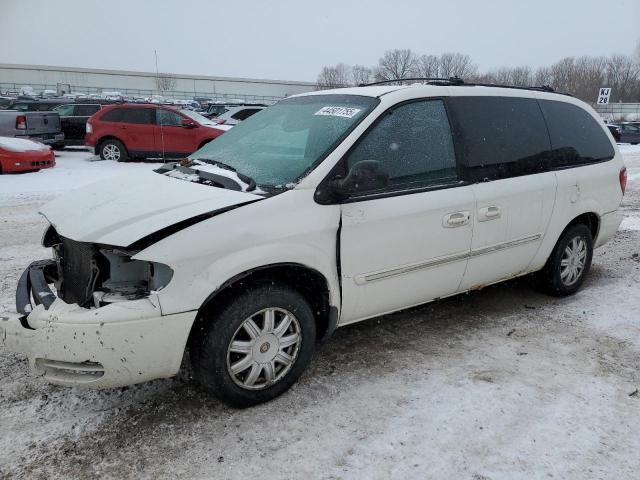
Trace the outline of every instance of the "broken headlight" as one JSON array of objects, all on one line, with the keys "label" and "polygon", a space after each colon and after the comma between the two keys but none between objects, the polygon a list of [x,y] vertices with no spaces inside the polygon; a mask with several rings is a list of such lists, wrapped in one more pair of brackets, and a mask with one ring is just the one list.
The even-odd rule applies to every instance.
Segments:
[{"label": "broken headlight", "polygon": [[100,287],[93,290],[94,304],[98,306],[109,303],[146,297],[152,292],[161,290],[170,282],[173,272],[170,267],[160,263],[132,259],[136,252],[131,252],[115,248],[102,248],[98,251],[108,262],[108,274],[104,275]]}]

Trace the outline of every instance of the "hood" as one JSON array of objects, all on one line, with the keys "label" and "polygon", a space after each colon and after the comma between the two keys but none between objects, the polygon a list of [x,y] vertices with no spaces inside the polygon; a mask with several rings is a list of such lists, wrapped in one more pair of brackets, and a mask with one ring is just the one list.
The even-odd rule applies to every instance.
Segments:
[{"label": "hood", "polygon": [[133,173],[90,185],[65,195],[45,205],[41,212],[61,236],[77,241],[97,243],[125,247],[153,233],[189,219],[227,208],[265,198],[258,195],[187,182],[165,176],[151,171]]}]

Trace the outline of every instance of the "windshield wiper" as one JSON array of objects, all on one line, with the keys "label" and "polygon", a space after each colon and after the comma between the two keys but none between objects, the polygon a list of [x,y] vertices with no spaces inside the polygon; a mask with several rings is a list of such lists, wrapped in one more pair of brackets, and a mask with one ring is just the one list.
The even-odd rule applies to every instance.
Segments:
[{"label": "windshield wiper", "polygon": [[256,189],[257,185],[253,178],[237,171],[237,169],[225,163],[216,160],[203,158],[196,158],[196,161],[199,161],[217,166],[220,168],[232,171],[244,182],[249,185],[245,191],[252,191]]}]

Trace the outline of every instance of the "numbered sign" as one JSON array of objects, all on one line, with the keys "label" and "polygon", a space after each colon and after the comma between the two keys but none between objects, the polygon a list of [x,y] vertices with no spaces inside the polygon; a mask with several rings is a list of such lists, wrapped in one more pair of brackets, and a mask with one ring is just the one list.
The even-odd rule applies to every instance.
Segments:
[{"label": "numbered sign", "polygon": [[604,105],[608,104],[611,91],[611,88],[608,88],[604,87],[599,89],[597,104]]}]

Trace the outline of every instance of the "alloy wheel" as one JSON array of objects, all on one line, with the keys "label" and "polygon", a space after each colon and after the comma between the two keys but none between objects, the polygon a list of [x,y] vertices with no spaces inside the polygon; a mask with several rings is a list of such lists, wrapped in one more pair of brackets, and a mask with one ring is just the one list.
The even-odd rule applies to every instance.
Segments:
[{"label": "alloy wheel", "polygon": [[121,155],[120,149],[115,145],[113,144],[108,144],[103,147],[103,155],[106,160],[110,160],[117,161],[120,159]]}]

